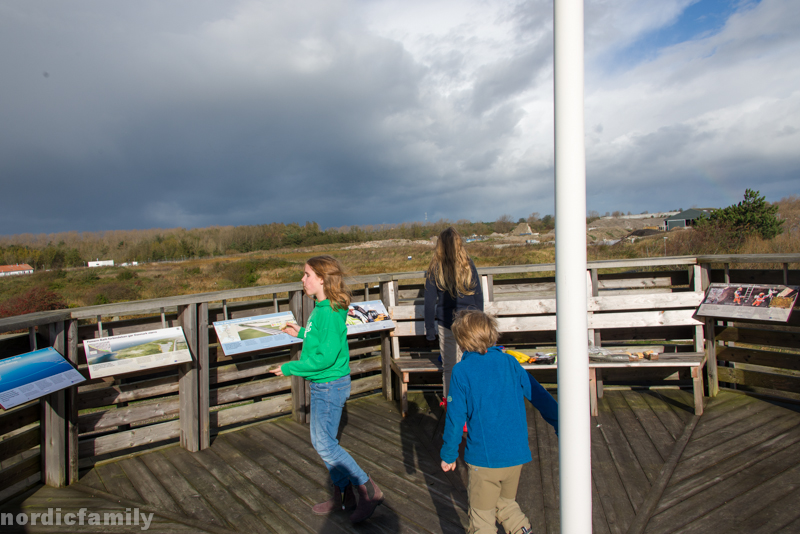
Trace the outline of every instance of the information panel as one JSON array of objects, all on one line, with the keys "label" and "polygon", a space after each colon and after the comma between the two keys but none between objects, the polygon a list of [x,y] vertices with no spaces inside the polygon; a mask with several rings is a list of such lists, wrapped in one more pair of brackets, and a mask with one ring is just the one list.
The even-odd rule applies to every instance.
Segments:
[{"label": "information panel", "polygon": [[5,410],[81,382],[85,381],[83,375],[79,372],[54,349],[51,347],[0,360],[0,406]]},{"label": "information panel", "polygon": [[98,378],[192,361],[182,327],[168,328],[102,338],[90,339],[83,342],[91,378]]},{"label": "information panel", "polygon": [[708,287],[704,300],[700,305],[697,312],[699,316],[784,322],[788,321],[798,295],[798,287],[779,285],[745,284],[733,284],[713,283]]},{"label": "information panel", "polygon": [[347,319],[348,335],[369,332],[387,330],[394,328],[394,324],[389,317],[388,313],[382,301],[381,300],[370,301],[354,303],[349,306]]},{"label": "information panel", "polygon": [[296,343],[302,343],[302,340],[283,332],[282,328],[289,324],[297,324],[292,312],[282,312],[265,315],[214,322],[213,325],[225,356],[265,349],[289,345]]}]

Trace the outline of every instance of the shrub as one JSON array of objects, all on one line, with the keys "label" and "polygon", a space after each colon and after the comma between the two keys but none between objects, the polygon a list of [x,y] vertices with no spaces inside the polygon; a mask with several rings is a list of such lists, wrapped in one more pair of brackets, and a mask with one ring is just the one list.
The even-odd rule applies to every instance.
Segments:
[{"label": "shrub", "polygon": [[64,309],[68,307],[67,303],[55,292],[43,287],[34,287],[23,294],[13,297],[0,304],[0,317],[9,317],[37,312]]},{"label": "shrub", "polygon": [[245,260],[234,262],[217,264],[215,268],[220,277],[231,282],[234,287],[249,287],[256,284],[262,271],[290,266],[293,264],[284,260],[270,258],[260,259]]},{"label": "shrub", "polygon": [[117,274],[116,279],[120,281],[132,280],[133,279],[138,278],[137,272],[125,269]]},{"label": "shrub", "polygon": [[139,296],[138,289],[118,282],[104,284],[92,289],[86,293],[85,302],[90,305],[95,305],[136,300]]}]

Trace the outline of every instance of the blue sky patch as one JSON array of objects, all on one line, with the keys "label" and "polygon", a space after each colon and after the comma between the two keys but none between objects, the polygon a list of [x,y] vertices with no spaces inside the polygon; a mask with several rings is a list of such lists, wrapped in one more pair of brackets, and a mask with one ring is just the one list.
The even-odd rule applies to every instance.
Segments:
[{"label": "blue sky patch", "polygon": [[713,35],[722,29],[730,16],[737,12],[751,9],[760,3],[760,0],[700,0],[687,7],[671,25],[659,28],[641,35],[638,39],[617,53],[614,61],[618,67],[626,68],[655,57],[665,48],[684,42],[707,37]]}]

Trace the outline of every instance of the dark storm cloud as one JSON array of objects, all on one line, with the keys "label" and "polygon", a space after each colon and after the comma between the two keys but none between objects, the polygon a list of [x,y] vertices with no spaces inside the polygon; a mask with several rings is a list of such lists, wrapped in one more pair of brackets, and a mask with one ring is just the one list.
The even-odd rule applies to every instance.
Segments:
[{"label": "dark storm cloud", "polygon": [[[415,84],[420,72],[398,44],[365,35],[358,43],[339,30],[325,30],[323,46],[327,48],[323,67],[295,68],[272,53],[263,61],[238,69],[226,63],[236,57],[210,57],[195,50],[157,52],[156,47],[178,39],[155,33],[153,43],[139,43],[150,51],[130,50],[124,35],[105,44],[119,54],[86,46],[76,34],[65,50],[40,52],[64,56],[49,67],[53,77],[37,83],[52,85],[26,97],[23,92],[37,82],[21,82],[13,99],[20,103],[7,125],[0,170],[10,185],[4,196],[3,228],[7,232],[187,225],[236,224],[313,219],[335,222],[333,214],[345,209],[347,197],[356,191],[403,179],[403,167],[386,165],[395,147],[382,130],[384,117],[405,113],[416,106]],[[48,213],[47,226],[22,218],[33,192],[39,208]],[[17,75],[39,68],[16,65]],[[279,45],[279,37],[261,46]]]},{"label": "dark storm cloud", "polygon": [[[224,2],[220,0],[143,0],[133,3],[81,0],[65,3],[30,0],[0,4],[0,177],[2,188],[0,219],[3,234],[164,227],[318,221],[321,227],[441,219],[493,220],[506,212],[516,217],[553,212],[552,97],[552,4],[549,0],[457,2],[324,0]],[[661,210],[682,203],[690,184],[698,205],[718,205],[740,197],[749,176],[758,176],[761,189],[779,197],[792,189],[790,176],[797,170],[798,107],[797,17],[791,0],[767,0],[735,16],[717,35],[658,51],[654,60],[610,71],[596,57],[609,57],[649,31],[669,25],[687,4],[686,0],[622,0],[587,3],[587,160],[590,210]]]}]

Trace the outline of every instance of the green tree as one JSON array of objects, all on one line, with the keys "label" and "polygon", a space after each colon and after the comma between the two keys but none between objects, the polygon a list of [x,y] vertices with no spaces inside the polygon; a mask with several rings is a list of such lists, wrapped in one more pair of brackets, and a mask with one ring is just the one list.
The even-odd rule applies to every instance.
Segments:
[{"label": "green tree", "polygon": [[719,210],[714,211],[708,219],[702,219],[700,224],[708,223],[725,226],[734,231],[744,234],[757,234],[766,239],[771,239],[783,232],[782,226],[784,221],[777,218],[778,206],[767,203],[764,197],[759,195],[759,191],[746,189],[743,201]]}]

